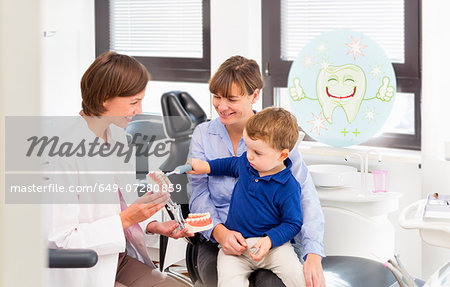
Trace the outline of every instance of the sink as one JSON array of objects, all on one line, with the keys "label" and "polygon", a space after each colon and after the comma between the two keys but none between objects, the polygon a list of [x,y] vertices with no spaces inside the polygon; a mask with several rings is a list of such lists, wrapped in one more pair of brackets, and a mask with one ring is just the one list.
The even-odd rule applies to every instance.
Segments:
[{"label": "sink", "polygon": [[357,169],[351,166],[342,165],[324,164],[320,164],[318,165],[312,165],[308,166],[308,168],[312,177],[313,181],[316,186],[327,187],[340,187],[349,186],[354,184],[355,177],[357,173]]},{"label": "sink", "polygon": [[396,192],[376,193],[366,192],[362,193],[360,189],[351,187],[335,188],[336,189],[323,188],[319,187],[317,189],[320,201],[322,206],[341,208],[350,211],[354,212],[363,216],[370,217],[382,215],[385,215],[398,209],[398,200],[401,196],[401,193]]}]

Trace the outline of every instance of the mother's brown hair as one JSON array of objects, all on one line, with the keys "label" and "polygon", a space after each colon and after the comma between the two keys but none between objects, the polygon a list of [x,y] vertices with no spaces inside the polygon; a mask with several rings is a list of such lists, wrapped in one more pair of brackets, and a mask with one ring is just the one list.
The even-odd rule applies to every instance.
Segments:
[{"label": "mother's brown hair", "polygon": [[104,106],[104,102],[115,97],[129,97],[137,94],[144,90],[150,78],[150,74],[146,68],[134,58],[129,56],[110,51],[104,53],[97,57],[84,74],[81,80],[82,108],[85,115],[92,116],[99,116],[106,111]]},{"label": "mother's brown hair", "polygon": [[233,83],[240,89],[241,95],[252,95],[256,89],[262,90],[264,84],[260,69],[256,61],[240,56],[233,56],[224,61],[209,82],[209,89],[212,94],[218,94],[223,97],[230,98],[238,95],[231,95],[232,85]]}]

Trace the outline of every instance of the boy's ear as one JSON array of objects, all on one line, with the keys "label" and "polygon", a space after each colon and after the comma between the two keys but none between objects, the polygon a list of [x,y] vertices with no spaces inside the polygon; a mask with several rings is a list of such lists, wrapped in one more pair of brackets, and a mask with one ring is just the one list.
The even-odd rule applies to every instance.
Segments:
[{"label": "boy's ear", "polygon": [[279,159],[280,161],[284,161],[289,155],[289,150],[287,149],[283,149],[280,154],[280,158]]},{"label": "boy's ear", "polygon": [[103,100],[102,106],[106,109],[108,109],[109,104],[109,100],[105,100],[104,102]]}]

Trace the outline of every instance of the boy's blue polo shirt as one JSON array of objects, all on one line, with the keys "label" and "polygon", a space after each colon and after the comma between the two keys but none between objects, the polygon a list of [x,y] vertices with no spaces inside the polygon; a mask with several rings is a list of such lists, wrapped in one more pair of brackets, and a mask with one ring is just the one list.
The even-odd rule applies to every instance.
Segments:
[{"label": "boy's blue polo shirt", "polygon": [[232,157],[213,160],[208,162],[211,168],[211,176],[227,175],[226,176],[238,177],[231,199],[230,207],[225,225],[228,229],[240,232],[244,238],[269,236],[272,242],[272,247],[277,247],[293,239],[295,235],[299,233],[302,223],[302,217],[300,200],[301,196],[301,188],[299,184],[292,174],[291,170],[292,162],[288,157],[284,162],[286,168],[276,174],[260,177],[257,171],[248,162],[245,151],[240,157]]}]

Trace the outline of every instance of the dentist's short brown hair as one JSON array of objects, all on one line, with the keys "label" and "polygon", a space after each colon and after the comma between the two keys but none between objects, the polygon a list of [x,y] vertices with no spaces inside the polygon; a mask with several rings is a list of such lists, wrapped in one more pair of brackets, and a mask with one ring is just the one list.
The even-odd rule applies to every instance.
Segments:
[{"label": "dentist's short brown hair", "polygon": [[127,97],[134,96],[144,90],[150,78],[150,74],[146,68],[134,58],[129,56],[110,51],[104,53],[97,57],[84,74],[81,81],[82,107],[84,114],[88,116],[99,116],[106,111],[103,103],[108,100],[117,97]]},{"label": "dentist's short brown hair", "polygon": [[299,136],[299,130],[295,116],[283,108],[275,107],[268,107],[259,112],[254,115],[247,121],[245,129],[248,137],[254,140],[261,140],[274,149],[280,151],[287,148],[290,152],[294,148]]}]

